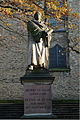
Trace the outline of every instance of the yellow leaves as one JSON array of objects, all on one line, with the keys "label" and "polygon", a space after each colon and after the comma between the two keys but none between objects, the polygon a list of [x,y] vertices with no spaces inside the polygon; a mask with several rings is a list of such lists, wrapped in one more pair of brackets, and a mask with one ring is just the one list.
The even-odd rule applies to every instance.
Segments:
[{"label": "yellow leaves", "polygon": [[73,28],[73,25],[72,24],[68,24],[68,28],[71,29]]},{"label": "yellow leaves", "polygon": [[49,9],[57,10],[57,5],[52,2],[47,2],[46,4]]},{"label": "yellow leaves", "polygon": [[71,29],[75,29],[76,25],[70,21],[67,22],[69,23],[65,25],[66,28]]},{"label": "yellow leaves", "polygon": [[51,0],[49,1],[47,0],[47,3],[46,3],[49,11],[51,12],[53,17],[55,17],[58,21],[60,19],[62,15],[67,15],[68,10],[67,9],[67,2],[65,0],[64,4],[60,5],[60,2],[56,0]]},{"label": "yellow leaves", "polygon": [[65,1],[64,0],[64,4],[63,4],[66,9],[68,6],[67,2]]},{"label": "yellow leaves", "polygon": [[61,16],[60,12],[56,12],[55,16],[57,19],[58,21],[61,17]]},{"label": "yellow leaves", "polygon": [[5,26],[10,26],[12,25],[8,23],[4,23]]},{"label": "yellow leaves", "polygon": [[[7,8],[0,8],[0,13],[1,11],[3,15],[10,16],[13,14],[14,14],[14,12],[19,15],[24,15],[22,16],[28,15],[32,16],[36,11],[40,11],[43,17],[48,18],[50,16],[56,18],[58,20],[60,20],[61,16],[66,15],[66,16],[71,15],[71,17],[74,16],[72,17],[77,17],[78,15],[78,13],[72,13],[72,9],[67,9],[67,4],[66,0],[59,0],[61,1],[57,0],[46,0],[46,4],[45,4],[47,9],[47,13],[50,15],[44,15],[45,13],[43,7],[45,6],[41,6],[39,7],[38,5],[37,7],[37,2],[44,2],[44,0],[3,0],[6,1],[2,4],[5,6],[11,6],[12,8],[13,9]],[[71,12],[71,14],[68,13]],[[40,8],[41,7],[42,7],[42,9]]]},{"label": "yellow leaves", "polygon": [[48,2],[46,3],[47,7],[50,7],[50,3]]},{"label": "yellow leaves", "polygon": [[4,26],[11,26],[13,24],[9,23],[9,21],[5,21],[3,20],[1,21]]},{"label": "yellow leaves", "polygon": [[79,13],[75,12],[77,13],[73,13],[71,14],[75,17],[79,16]]},{"label": "yellow leaves", "polygon": [[78,27],[73,23],[69,24],[66,26],[68,29],[74,30],[78,30]]},{"label": "yellow leaves", "polygon": [[2,12],[2,8],[0,6],[0,12]]},{"label": "yellow leaves", "polygon": [[67,11],[68,12],[67,8],[66,8],[62,6],[63,7],[58,8],[58,11],[63,15],[67,15]]},{"label": "yellow leaves", "polygon": [[57,6],[54,4],[53,3],[52,8],[55,10],[57,10]]},{"label": "yellow leaves", "polygon": [[4,10],[8,13],[7,14],[11,15],[12,14],[11,9],[12,8],[7,8]]},{"label": "yellow leaves", "polygon": [[26,12],[26,15],[30,15],[29,16],[33,15],[33,12]]},{"label": "yellow leaves", "polygon": [[48,15],[44,15],[44,18],[50,18],[50,16]]},{"label": "yellow leaves", "polygon": [[55,5],[56,3],[56,6],[60,6],[60,3],[56,1]]},{"label": "yellow leaves", "polygon": [[67,11],[70,12],[72,11],[72,8],[71,8]]},{"label": "yellow leaves", "polygon": [[23,4],[24,0],[12,0],[16,3],[18,3]]},{"label": "yellow leaves", "polygon": [[11,8],[2,8],[2,13],[5,15],[12,15],[14,13],[11,12]]},{"label": "yellow leaves", "polygon": [[72,13],[69,12],[69,16],[73,18],[74,19],[75,18],[76,19],[80,19],[80,16],[78,12],[72,12],[74,13],[70,12]]},{"label": "yellow leaves", "polygon": [[43,16],[44,15],[44,11],[42,10],[40,10],[40,12]]}]

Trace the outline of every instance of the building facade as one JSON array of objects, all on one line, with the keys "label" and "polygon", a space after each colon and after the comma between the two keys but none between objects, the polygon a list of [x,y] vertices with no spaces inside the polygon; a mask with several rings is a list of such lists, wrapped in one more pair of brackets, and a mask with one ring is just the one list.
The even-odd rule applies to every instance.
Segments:
[{"label": "building facade", "polygon": [[[9,20],[9,22],[11,22],[13,30],[16,30],[13,32],[12,33],[9,29],[8,31],[6,30],[2,27],[0,27],[0,100],[14,100],[12,99],[22,100],[23,98],[23,94],[24,90],[23,89],[23,85],[21,85],[20,78],[21,77],[24,75],[27,67],[28,61],[28,55],[30,54],[28,51],[28,46],[31,44],[28,44],[28,37],[27,24],[26,26],[21,24],[21,21]],[[59,99],[70,99],[75,100],[79,99],[79,54],[70,48],[68,47],[71,45],[73,45],[73,41],[71,41],[75,39],[75,37],[79,39],[79,31],[78,29],[73,31],[71,30],[67,31],[64,29],[60,29],[62,30],[53,31],[52,36],[51,44],[49,50],[49,59],[48,68],[53,76],[55,77],[55,79],[52,85],[52,92],[53,98],[54,100]],[[79,8],[79,0],[68,0],[68,4],[69,8],[73,8],[74,11],[77,12]],[[75,22],[79,24],[77,19],[76,19],[72,22]]]}]

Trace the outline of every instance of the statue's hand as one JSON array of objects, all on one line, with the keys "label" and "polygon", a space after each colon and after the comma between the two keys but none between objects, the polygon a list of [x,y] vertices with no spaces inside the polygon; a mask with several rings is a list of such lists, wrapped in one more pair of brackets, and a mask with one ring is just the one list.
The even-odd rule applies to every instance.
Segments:
[{"label": "statue's hand", "polygon": [[50,29],[50,31],[49,29],[47,33],[50,34],[53,32],[53,29]]}]

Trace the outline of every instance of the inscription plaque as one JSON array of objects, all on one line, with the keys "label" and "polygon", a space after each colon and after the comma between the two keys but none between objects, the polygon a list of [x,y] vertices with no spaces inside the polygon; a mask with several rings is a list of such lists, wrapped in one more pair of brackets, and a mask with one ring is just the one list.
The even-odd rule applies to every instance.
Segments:
[{"label": "inscription plaque", "polygon": [[52,113],[52,100],[51,89],[51,85],[47,85],[41,84],[43,85],[35,84],[30,84],[30,86],[27,82],[27,85],[25,82],[24,87],[24,112],[25,116],[27,114],[41,114],[42,113],[43,114],[48,113]]}]

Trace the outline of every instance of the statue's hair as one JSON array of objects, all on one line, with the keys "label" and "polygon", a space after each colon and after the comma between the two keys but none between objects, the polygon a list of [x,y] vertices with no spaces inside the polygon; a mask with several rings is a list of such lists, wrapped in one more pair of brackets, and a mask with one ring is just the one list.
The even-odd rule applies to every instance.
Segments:
[{"label": "statue's hair", "polygon": [[34,15],[35,20],[38,20],[38,14],[37,11]]},{"label": "statue's hair", "polygon": [[40,23],[42,18],[41,16],[41,13],[40,12],[36,12],[34,15],[35,20],[39,21]]}]

